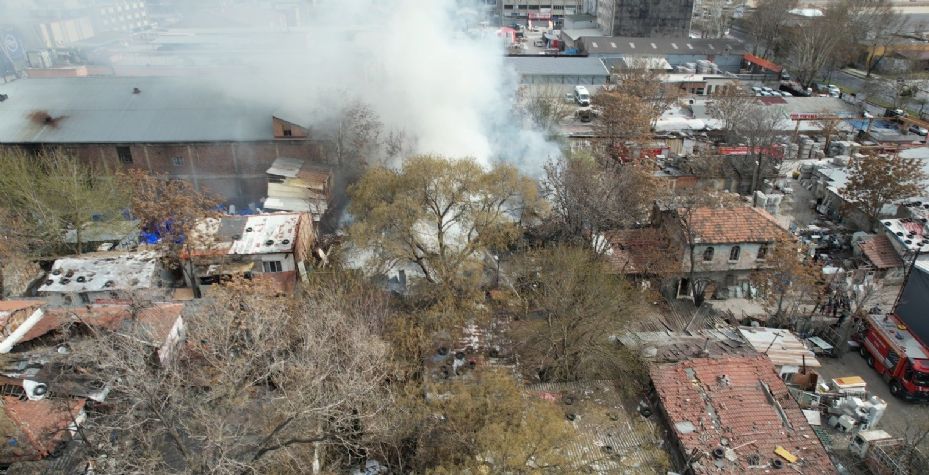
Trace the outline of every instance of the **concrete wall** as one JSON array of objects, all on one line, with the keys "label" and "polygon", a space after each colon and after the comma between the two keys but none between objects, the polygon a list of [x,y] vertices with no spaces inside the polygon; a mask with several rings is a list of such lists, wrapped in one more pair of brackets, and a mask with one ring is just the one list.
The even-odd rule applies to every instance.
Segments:
[{"label": "concrete wall", "polygon": [[605,85],[608,81],[608,76],[606,74],[597,76],[583,75],[522,75],[519,81],[523,84],[555,84],[578,85]]},{"label": "concrete wall", "polygon": [[[734,261],[729,260],[731,249],[737,245],[731,244],[725,244],[703,245],[696,247],[695,262],[695,266],[698,271],[717,271],[722,272],[742,270],[754,270],[764,265],[765,261],[757,259],[761,243],[743,243],[738,245],[740,249],[738,259]],[[703,260],[704,253],[708,247],[713,247],[714,251],[712,260],[708,261]],[[689,268],[689,255],[688,260],[685,264],[685,268]],[[771,251],[769,247],[767,255],[770,259]]]},{"label": "concrete wall", "polygon": [[[324,163],[322,147],[318,142],[295,139],[262,142],[165,143],[111,144],[70,144],[60,146],[63,150],[86,162],[102,165],[114,169],[124,166],[144,169],[159,174],[190,181],[200,190],[209,190],[222,196],[229,203],[242,207],[257,203],[267,192],[266,171],[277,157],[303,158],[313,163]],[[118,157],[117,147],[129,146],[132,162],[123,164]],[[15,145],[0,145],[0,147],[20,148]]]}]

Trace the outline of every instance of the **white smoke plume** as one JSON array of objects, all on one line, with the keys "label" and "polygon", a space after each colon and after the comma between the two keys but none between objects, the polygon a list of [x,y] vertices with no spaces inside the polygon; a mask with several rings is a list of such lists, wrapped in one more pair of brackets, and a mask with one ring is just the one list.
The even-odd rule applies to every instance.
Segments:
[{"label": "white smoke plume", "polygon": [[[481,25],[484,0],[313,0],[279,3],[274,0],[153,0],[147,3],[151,14],[175,13],[180,23],[163,22],[149,44],[145,34],[125,44],[152,54],[129,66],[146,66],[150,57],[160,62],[163,46],[166,60],[188,61],[196,66],[199,78],[239,101],[283,106],[300,123],[319,133],[329,132],[345,107],[360,100],[378,115],[385,133],[403,131],[410,153],[432,153],[455,157],[472,157],[485,165],[501,160],[515,164],[528,174],[539,174],[545,161],[559,154],[560,148],[513,111],[518,78],[505,67],[503,41],[496,36],[497,27]],[[46,18],[90,2],[86,0],[0,0],[0,27],[14,25],[22,32],[36,32],[35,18]],[[277,8],[304,4],[299,22],[285,26]],[[132,61],[132,51],[118,55]],[[193,48],[177,47],[189,40]]]},{"label": "white smoke plume", "polygon": [[[452,157],[472,157],[485,165],[501,160],[516,164],[528,174],[539,174],[545,161],[559,153],[559,148],[513,112],[517,77],[504,66],[502,40],[496,36],[496,27],[481,27],[477,10],[480,0],[323,0],[311,11],[305,49],[284,56],[271,54],[263,58],[260,75],[262,89],[286,93],[291,106],[304,110],[313,110],[311,126],[323,129],[326,121],[334,120],[333,113],[355,98],[369,105],[379,116],[387,129],[401,130],[415,138],[412,152],[441,154]],[[249,89],[246,94],[255,95],[254,87]],[[236,92],[234,82],[228,88]]]}]

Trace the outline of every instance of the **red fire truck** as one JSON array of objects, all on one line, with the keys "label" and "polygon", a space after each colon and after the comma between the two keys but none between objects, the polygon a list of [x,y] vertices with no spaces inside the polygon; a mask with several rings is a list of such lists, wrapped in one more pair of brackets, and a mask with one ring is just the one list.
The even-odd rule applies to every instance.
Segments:
[{"label": "red fire truck", "polygon": [[857,335],[856,340],[861,344],[860,353],[866,360],[868,365],[881,374],[888,383],[891,393],[896,396],[907,399],[929,400],[929,348],[916,338],[895,314],[877,315],[872,314],[865,317],[863,331]]}]

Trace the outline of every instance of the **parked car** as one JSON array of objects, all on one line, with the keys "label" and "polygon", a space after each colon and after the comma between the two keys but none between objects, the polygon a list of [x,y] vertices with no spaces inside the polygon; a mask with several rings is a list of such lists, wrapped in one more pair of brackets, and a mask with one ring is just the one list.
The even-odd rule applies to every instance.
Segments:
[{"label": "parked car", "polygon": [[582,86],[576,86],[574,90],[574,99],[579,105],[584,106],[590,106],[590,95],[586,87]]},{"label": "parked car", "polygon": [[886,109],[884,115],[884,117],[906,117],[906,112],[901,109]]},{"label": "parked car", "polygon": [[921,136],[925,136],[929,135],[929,130],[925,129],[927,128],[920,127],[914,124],[909,127],[909,132],[914,133]]},{"label": "parked car", "polygon": [[751,86],[751,91],[757,95],[758,93],[762,92],[762,88],[757,86],[753,86],[752,88]]}]

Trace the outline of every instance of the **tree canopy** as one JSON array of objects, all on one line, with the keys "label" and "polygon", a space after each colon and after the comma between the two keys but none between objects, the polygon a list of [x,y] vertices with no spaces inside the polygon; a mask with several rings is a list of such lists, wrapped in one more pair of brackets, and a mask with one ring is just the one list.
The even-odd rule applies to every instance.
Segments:
[{"label": "tree canopy", "polygon": [[533,180],[523,176],[513,166],[501,164],[485,171],[475,161],[464,159],[447,159],[436,156],[416,156],[406,160],[400,169],[371,167],[350,190],[351,203],[348,209],[355,221],[349,230],[354,243],[361,248],[371,250],[382,267],[408,263],[416,266],[429,282],[454,285],[468,274],[473,278],[479,270],[484,250],[504,248],[519,237],[522,223],[534,218],[540,204],[537,186]]},{"label": "tree canopy", "polygon": [[923,186],[927,177],[921,160],[903,158],[896,154],[879,154],[851,160],[848,167],[849,173],[848,181],[842,191],[853,204],[859,206],[868,216],[877,219],[883,205],[902,199],[918,196],[923,193]]}]

